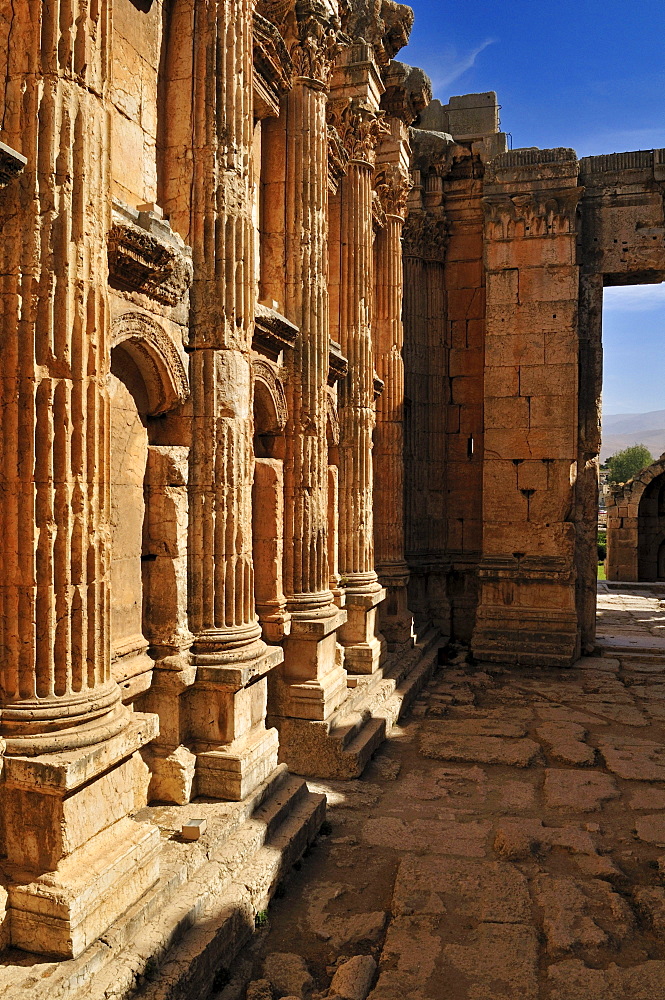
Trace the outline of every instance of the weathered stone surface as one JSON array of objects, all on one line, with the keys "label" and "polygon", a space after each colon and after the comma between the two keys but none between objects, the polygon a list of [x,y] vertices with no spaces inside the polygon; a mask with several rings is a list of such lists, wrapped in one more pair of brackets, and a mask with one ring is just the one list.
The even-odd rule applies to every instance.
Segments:
[{"label": "weathered stone surface", "polygon": [[339,997],[343,1000],[365,1000],[370,991],[377,967],[375,960],[369,955],[359,955],[341,964],[335,973],[330,984],[330,995]]},{"label": "weathered stone surface", "polygon": [[544,792],[546,805],[551,808],[559,808],[585,812],[599,810],[605,801],[617,798],[620,792],[615,780],[602,772],[581,771],[549,768],[545,772]]},{"label": "weathered stone surface", "polygon": [[275,953],[268,954],[264,963],[264,975],[271,985],[278,996],[284,996],[291,995],[304,998],[311,990],[314,983],[304,960],[300,955],[291,953]]},{"label": "weathered stone surface", "polygon": [[546,939],[548,952],[554,956],[564,954],[578,948],[596,949],[609,944],[617,946],[629,937],[634,925],[634,917],[628,905],[608,884],[600,880],[589,882],[541,875],[534,881],[534,897],[543,914],[543,929]]},{"label": "weathered stone surface", "polygon": [[[426,756],[441,760],[460,761],[487,764],[504,764],[522,767],[528,767],[540,751],[540,746],[532,740],[516,738],[512,739],[495,736],[477,734],[474,723],[462,728],[464,730],[455,734],[448,734],[445,725],[435,728],[431,726],[424,727],[420,740],[421,752]],[[513,731],[518,731],[520,727],[513,727]]]},{"label": "weathered stone surface", "polygon": [[635,819],[635,830],[640,840],[660,846],[665,846],[665,813],[654,814],[639,816]]},{"label": "weathered stone surface", "polygon": [[583,741],[586,732],[584,727],[574,722],[548,722],[538,727],[535,731],[536,737],[544,742],[552,759],[562,764],[585,765],[593,764],[595,758],[595,750]]},{"label": "weathered stone surface", "polygon": [[665,975],[665,961],[650,961],[628,968],[622,968],[613,963],[606,969],[587,968],[579,959],[573,959],[550,966],[548,975],[552,1000],[639,1000],[651,1000],[661,990]]},{"label": "weathered stone surface", "polygon": [[634,738],[626,739],[619,735],[610,739],[600,737],[599,742],[599,748],[609,770],[622,778],[646,781],[665,781],[665,748],[660,744],[651,740]]}]

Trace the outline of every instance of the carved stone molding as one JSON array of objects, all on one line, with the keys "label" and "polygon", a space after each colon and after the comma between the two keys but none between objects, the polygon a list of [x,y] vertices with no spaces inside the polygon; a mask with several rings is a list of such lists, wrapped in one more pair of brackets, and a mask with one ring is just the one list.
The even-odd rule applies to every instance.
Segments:
[{"label": "carved stone molding", "polygon": [[347,376],[349,368],[348,360],[342,353],[340,343],[330,340],[328,377],[327,381],[329,386],[334,386],[336,382]]},{"label": "carved stone molding", "polygon": [[286,426],[288,414],[286,395],[283,384],[272,368],[269,363],[259,359],[252,362],[252,368],[255,382],[262,382],[272,400],[276,419],[275,432],[282,432]]},{"label": "carved stone molding", "polygon": [[407,205],[407,199],[412,187],[411,179],[406,169],[396,164],[389,164],[377,170],[374,180],[374,187],[386,215],[398,216],[403,219],[406,217]]},{"label": "carved stone molding", "polygon": [[20,153],[4,143],[0,142],[0,187],[7,185],[17,177],[23,170],[27,164],[27,158]]},{"label": "carved stone molding", "polygon": [[254,16],[253,27],[254,49],[254,109],[255,117],[261,119],[272,116],[279,116],[280,108],[280,99],[292,86],[293,63],[278,28],[270,21],[257,12]]},{"label": "carved stone molding", "polygon": [[535,191],[512,196],[505,194],[490,195],[483,198],[483,205],[486,221],[493,228],[492,237],[497,238],[512,238],[515,224],[522,223],[525,229],[524,236],[555,235],[576,232],[576,218],[578,205],[584,191],[580,186],[567,189]]},{"label": "carved stone molding", "polygon": [[328,140],[328,147],[329,187],[332,194],[336,193],[342,177],[345,175],[349,159],[349,156],[335,127],[329,123],[327,128]]},{"label": "carved stone molding", "polygon": [[327,413],[328,435],[328,441],[329,445],[338,446],[340,441],[340,428],[337,407],[332,395],[328,395],[327,400]]},{"label": "carved stone molding", "polygon": [[170,228],[168,224],[149,211],[141,212],[133,210],[114,202],[113,224],[108,236],[109,281],[115,287],[128,291],[141,292],[166,305],[173,306],[181,301],[191,284],[193,273],[191,254],[183,242]]},{"label": "carved stone molding", "polygon": [[298,328],[277,311],[263,303],[256,303],[254,332],[252,345],[254,349],[265,354],[276,362],[281,352],[294,346],[298,333]]},{"label": "carved stone molding", "polygon": [[349,160],[355,160],[374,164],[376,146],[383,137],[391,134],[383,119],[383,112],[377,113],[356,99],[347,99],[340,101],[331,101],[328,105],[328,124],[334,129]]},{"label": "carved stone molding", "polygon": [[385,209],[378,192],[375,190],[372,191],[372,222],[373,230],[375,234],[386,227],[387,219]]},{"label": "carved stone molding", "polygon": [[356,41],[362,39],[373,47],[378,66],[386,66],[396,53],[407,44],[414,21],[414,12],[409,6],[390,0],[350,0],[348,13],[344,25],[345,31]]},{"label": "carved stone molding", "polygon": [[338,18],[332,15],[330,9],[320,0],[298,0],[293,9],[287,9],[286,14],[280,17],[279,21],[293,65],[295,76],[314,80],[327,89],[335,61],[343,45],[351,42],[341,32],[341,25]]},{"label": "carved stone molding", "polygon": [[111,330],[111,349],[122,345],[139,367],[147,389],[151,416],[162,414],[184,403],[191,393],[187,373],[180,354],[172,339],[158,323],[146,314],[132,311],[120,315],[114,320]]},{"label": "carved stone molding", "polygon": [[448,225],[445,219],[440,216],[429,213],[412,213],[407,217],[403,232],[403,246],[405,255],[420,258],[427,261],[444,262],[448,238]]},{"label": "carved stone molding", "polygon": [[397,61],[392,60],[382,72],[383,83],[386,89],[381,99],[381,106],[391,117],[398,118],[407,125],[411,124],[432,100],[432,88],[430,79],[422,70]]}]

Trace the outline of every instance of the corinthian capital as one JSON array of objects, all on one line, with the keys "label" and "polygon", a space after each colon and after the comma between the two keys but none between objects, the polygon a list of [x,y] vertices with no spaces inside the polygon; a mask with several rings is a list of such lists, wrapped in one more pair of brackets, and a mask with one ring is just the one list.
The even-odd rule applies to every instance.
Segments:
[{"label": "corinthian capital", "polygon": [[395,164],[387,164],[377,171],[374,182],[374,187],[386,215],[398,216],[403,219],[406,217],[408,195],[412,186],[409,174],[405,167]]},{"label": "corinthian capital", "polygon": [[383,112],[376,112],[354,99],[347,99],[328,103],[328,123],[334,130],[349,159],[373,163],[377,145],[383,136],[391,134],[383,119]]},{"label": "corinthian capital", "polygon": [[[296,0],[289,4],[287,12],[283,19],[284,35],[293,63],[295,75],[315,80],[327,88],[334,63],[343,45],[350,41],[342,34],[340,20],[321,0]],[[274,5],[281,8],[286,6],[286,2],[282,3],[278,0],[273,0]]]},{"label": "corinthian capital", "polygon": [[440,214],[416,212],[408,215],[403,234],[404,255],[416,257],[432,262],[444,262],[448,238],[448,226],[445,220]]}]

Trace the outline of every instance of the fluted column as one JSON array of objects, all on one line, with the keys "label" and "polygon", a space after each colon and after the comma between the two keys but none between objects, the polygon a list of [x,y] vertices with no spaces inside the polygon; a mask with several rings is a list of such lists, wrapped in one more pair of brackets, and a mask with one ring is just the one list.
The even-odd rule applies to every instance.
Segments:
[{"label": "fluted column", "polygon": [[374,530],[376,567],[380,582],[388,592],[380,614],[381,629],[390,648],[411,641],[413,618],[407,603],[408,566],[405,557],[404,489],[404,366],[403,355],[404,335],[402,317],[403,285],[402,236],[407,196],[410,186],[407,172],[396,164],[391,164],[378,171],[376,182],[386,213],[386,226],[377,234],[375,246],[375,297],[372,329],[376,370],[385,385],[377,404],[376,427],[374,438]]},{"label": "fluted column", "polygon": [[[345,648],[345,666],[354,673],[371,673],[378,668],[384,643],[376,631],[376,608],[385,596],[374,567],[372,437],[375,424],[374,397],[374,366],[371,338],[372,274],[372,196],[373,163],[368,159],[351,158],[341,185],[340,202],[340,310],[339,333],[342,352],[348,360],[349,371],[338,387],[340,435],[339,452],[339,570],[346,598],[348,621],[339,635]],[[357,114],[351,127],[368,132],[365,145],[369,154],[373,156],[373,135]]]},{"label": "fluted column", "polygon": [[292,89],[285,100],[286,142],[286,315],[300,330],[288,359],[286,384],[288,419],[285,432],[284,491],[284,587],[293,628],[284,645],[285,661],[271,696],[271,712],[280,717],[327,719],[346,695],[346,675],[336,656],[336,630],[345,619],[345,612],[335,605],[330,591],[327,547],[328,469],[326,430],[329,343],[327,269],[328,255],[328,152],[326,114],[327,86],[335,43],[335,32],[325,23],[306,16],[291,25],[289,42],[296,73]]},{"label": "fluted column", "polygon": [[191,373],[193,424],[190,458],[189,604],[190,628],[196,637],[192,649],[198,679],[189,695],[192,739],[198,755],[196,785],[198,792],[225,798],[241,798],[268,775],[276,764],[277,733],[265,729],[266,673],[282,659],[282,649],[264,645],[254,606],[251,497],[253,477],[251,344],[255,301],[251,158],[253,130],[253,69],[252,20],[254,0],[206,0],[197,6],[194,43],[193,166],[190,233],[195,273],[191,296]]},{"label": "fluted column", "polygon": [[145,805],[143,764],[137,751],[157,734],[157,717],[124,710],[110,664],[110,404],[107,386],[109,367],[106,236],[111,222],[109,120],[105,102],[109,77],[110,3],[87,5],[75,0],[51,0],[15,9],[17,39],[7,53],[2,141],[21,152],[26,161],[24,172],[0,193],[0,485],[3,493],[0,508],[0,673],[1,735],[7,740],[0,797],[3,849],[11,881],[6,882],[10,942],[15,948],[75,958],[153,884],[158,875],[160,835],[156,828],[127,817]]},{"label": "fluted column", "polygon": [[[0,471],[3,499],[0,508],[0,545],[2,730],[10,753],[30,755],[96,743],[128,723],[110,667],[109,608],[109,473],[108,321],[105,238],[110,219],[108,121],[101,96],[107,77],[106,26],[107,4],[100,4],[96,25],[89,16],[83,30],[99,40],[90,50],[71,49],[67,25],[74,21],[78,4],[71,0],[36,6],[34,21],[24,20],[21,45],[11,52],[3,140],[20,149],[28,161],[25,172],[0,195],[2,302],[0,442]],[[70,74],[82,74],[85,85],[73,85]]]},{"label": "fluted column", "polygon": [[426,459],[427,451],[426,428],[426,392],[427,360],[425,355],[427,306],[426,291],[426,268],[422,240],[424,217],[420,214],[410,213],[404,231],[403,255],[404,277],[404,312],[405,343],[404,347],[405,393],[408,408],[405,414],[405,554],[410,575],[409,586],[409,603],[419,624],[426,624],[428,613],[424,564],[427,550],[426,531]]}]

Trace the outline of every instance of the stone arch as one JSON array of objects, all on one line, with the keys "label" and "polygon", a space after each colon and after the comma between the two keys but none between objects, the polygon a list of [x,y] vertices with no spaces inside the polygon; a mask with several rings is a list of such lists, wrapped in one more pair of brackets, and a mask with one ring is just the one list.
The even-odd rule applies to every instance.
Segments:
[{"label": "stone arch", "polygon": [[129,312],[119,315],[112,324],[111,335],[111,349],[122,346],[138,367],[144,380],[148,399],[148,416],[158,416],[184,403],[190,394],[189,382],[183,361],[172,339],[157,322],[145,314],[137,312]]},{"label": "stone arch", "polygon": [[283,384],[267,361],[253,361],[254,386],[255,394],[255,418],[257,422],[256,433],[263,435],[270,434],[274,435],[283,433],[287,420],[287,407],[286,396]]},{"label": "stone arch", "polygon": [[654,580],[658,577],[658,547],[665,538],[665,524],[658,508],[658,498],[665,485],[665,454],[632,479],[614,488],[607,510],[607,579],[630,582]]},{"label": "stone arch", "polygon": [[254,447],[255,459],[252,495],[252,532],[255,603],[264,641],[272,644],[281,642],[290,631],[290,619],[283,590],[283,520],[284,496],[283,463],[285,446],[284,431],[287,420],[286,395],[281,381],[267,362],[259,360],[253,362],[254,388]]}]

